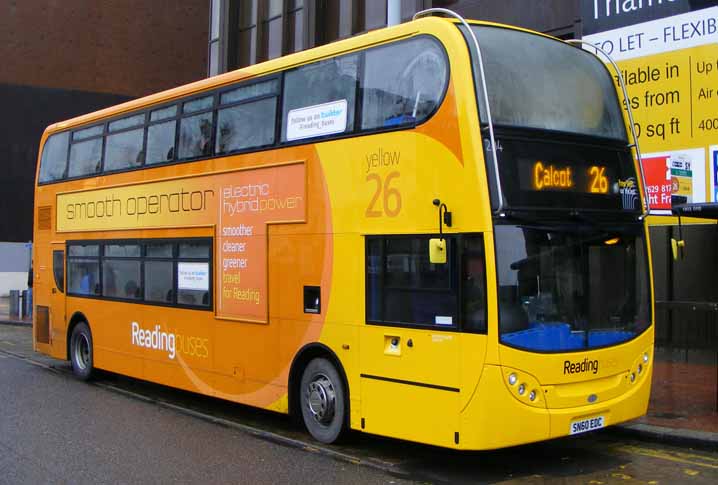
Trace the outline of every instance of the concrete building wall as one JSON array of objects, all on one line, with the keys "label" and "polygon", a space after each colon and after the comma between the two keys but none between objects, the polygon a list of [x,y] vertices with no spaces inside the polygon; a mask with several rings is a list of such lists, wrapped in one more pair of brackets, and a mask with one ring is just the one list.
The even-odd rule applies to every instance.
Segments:
[{"label": "concrete building wall", "polygon": [[10,290],[23,290],[27,289],[28,275],[31,247],[25,243],[0,243],[0,297],[7,297]]}]

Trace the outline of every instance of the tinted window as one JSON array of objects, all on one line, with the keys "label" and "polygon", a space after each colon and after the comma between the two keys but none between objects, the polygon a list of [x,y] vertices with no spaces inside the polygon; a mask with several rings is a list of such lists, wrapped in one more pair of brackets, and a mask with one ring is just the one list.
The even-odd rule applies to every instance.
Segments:
[{"label": "tinted window", "polygon": [[183,113],[192,113],[203,110],[211,108],[213,104],[213,96],[208,96],[184,103]]},{"label": "tinted window", "polygon": [[285,74],[282,132],[282,141],[301,139],[354,130],[354,109],[357,85],[357,76],[359,55],[347,55],[318,62],[290,71]]},{"label": "tinted window", "polygon": [[108,127],[110,132],[116,131],[137,126],[144,124],[145,116],[144,114],[138,114],[111,122],[110,122]]},{"label": "tinted window", "polygon": [[99,138],[83,142],[72,144],[70,150],[69,177],[74,177],[97,173],[100,171],[102,140],[103,139]]},{"label": "tinted window", "polygon": [[146,246],[146,253],[147,257],[167,258],[171,258],[173,255],[172,244],[166,243],[148,243]]},{"label": "tinted window", "polygon": [[271,80],[263,82],[256,83],[245,86],[223,93],[220,100],[221,104],[228,104],[242,101],[257,97],[274,94],[278,94],[279,82],[276,78]]},{"label": "tinted window", "polygon": [[484,244],[482,235],[463,236],[461,243],[462,247],[462,278],[461,282],[462,288],[462,329],[466,331],[485,333],[487,329],[486,314],[486,284]]},{"label": "tinted window", "polygon": [[107,171],[138,167],[142,165],[144,157],[143,146],[144,129],[138,129],[107,136],[106,140],[104,170]]},{"label": "tinted window", "polygon": [[444,289],[449,288],[450,282],[449,264],[431,264],[428,259],[428,238],[392,238],[385,241],[385,283],[386,287],[405,288]]},{"label": "tinted window", "polygon": [[[122,300],[194,307],[200,309],[207,309],[212,307],[212,276],[211,255],[212,241],[208,239],[183,239],[174,241],[156,240],[134,241],[116,241],[104,243],[70,243],[67,250],[68,292],[76,296],[89,295]],[[62,271],[62,252],[53,255],[55,262],[53,270],[57,273]]]},{"label": "tinted window", "polygon": [[153,125],[148,128],[147,143],[147,152],[146,163],[151,164],[160,163],[173,160],[174,158],[175,132],[176,130],[176,120]]},{"label": "tinted window", "polygon": [[68,259],[68,292],[83,295],[98,295],[100,291],[99,267],[99,263],[98,259],[80,258],[75,259]]},{"label": "tinted window", "polygon": [[68,256],[99,256],[99,245],[94,244],[92,245],[74,245],[74,244],[68,247]]},{"label": "tinted window", "polygon": [[211,154],[212,112],[202,114],[181,119],[179,147],[179,158],[193,158]]},{"label": "tinted window", "polygon": [[429,238],[424,236],[412,236],[369,240],[367,259],[367,317],[369,321],[399,324],[420,325],[435,325],[448,328],[457,328],[458,322],[457,290],[452,283],[455,246],[455,239],[447,239],[447,264],[433,264],[429,262]]},{"label": "tinted window", "polygon": [[442,98],[448,79],[448,68],[444,51],[437,42],[427,38],[420,38],[366,51],[365,73],[361,84],[362,92],[362,129],[378,128],[420,122],[428,117],[438,106]]},{"label": "tinted window", "polygon": [[67,155],[69,136],[69,132],[65,132],[50,136],[44,146],[41,161],[39,180],[41,182],[47,182],[61,179],[66,177]]},{"label": "tinted window", "polygon": [[429,260],[429,236],[371,237],[367,239],[366,268],[366,317],[368,322],[398,325],[430,325],[438,328],[457,329],[474,333],[486,333],[486,284],[483,236],[479,234],[465,234],[465,235],[446,237],[447,262],[443,264],[432,264]]},{"label": "tinted window", "polygon": [[150,117],[150,121],[153,122],[175,117],[177,113],[177,108],[176,104],[168,107],[156,110],[151,113]]},{"label": "tinted window", "polygon": [[56,287],[61,291],[59,292],[64,292],[64,251],[59,250],[55,250],[53,253],[53,271],[54,279]]},{"label": "tinted window", "polygon": [[179,258],[208,258],[210,254],[210,248],[209,243],[200,241],[194,242],[180,243],[179,248]]},{"label": "tinted window", "polygon": [[136,244],[124,244],[122,245],[105,245],[104,252],[105,256],[114,257],[140,257],[140,246]]},{"label": "tinted window", "polygon": [[145,300],[150,301],[168,303],[173,303],[173,263],[170,261],[145,261]]},{"label": "tinted window", "polygon": [[102,135],[103,131],[103,125],[98,125],[92,127],[80,130],[73,133],[73,141],[78,141],[96,136]]},{"label": "tinted window", "polygon": [[102,292],[103,296],[114,298],[133,299],[138,299],[142,297],[141,288],[141,274],[140,270],[141,262],[136,260],[104,259],[102,268],[103,274],[103,283]]},{"label": "tinted window", "polygon": [[274,143],[275,133],[275,119],[277,99],[273,97],[219,110],[216,140],[216,152],[221,153],[268,145]]},{"label": "tinted window", "polygon": [[382,281],[384,270],[383,245],[383,240],[379,238],[367,239],[366,270],[366,303],[367,320],[371,322],[381,322],[383,319],[384,297],[382,290]]}]

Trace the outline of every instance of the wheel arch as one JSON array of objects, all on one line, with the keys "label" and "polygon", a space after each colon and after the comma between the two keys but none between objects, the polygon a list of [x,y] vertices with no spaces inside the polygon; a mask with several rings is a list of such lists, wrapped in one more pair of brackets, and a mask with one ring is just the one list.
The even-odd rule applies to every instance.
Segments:
[{"label": "wheel arch", "polygon": [[66,339],[66,360],[70,360],[70,351],[71,339],[72,333],[76,325],[81,322],[85,322],[89,329],[91,334],[92,332],[89,321],[83,313],[78,311],[73,314],[69,322],[67,330]]},{"label": "wheel arch", "polygon": [[343,366],[340,360],[332,349],[325,345],[317,342],[304,345],[297,353],[292,362],[288,380],[288,401],[289,413],[292,418],[296,420],[301,421],[302,416],[299,404],[299,388],[301,383],[302,373],[311,360],[315,358],[325,358],[331,362],[335,367],[341,378],[344,386],[346,406],[345,425],[349,426],[350,420],[350,396],[351,394],[347,377]]}]

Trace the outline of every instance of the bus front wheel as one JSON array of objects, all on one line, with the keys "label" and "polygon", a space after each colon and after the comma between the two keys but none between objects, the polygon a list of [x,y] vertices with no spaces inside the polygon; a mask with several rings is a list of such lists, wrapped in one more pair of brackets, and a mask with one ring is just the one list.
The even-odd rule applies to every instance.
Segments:
[{"label": "bus front wheel", "polygon": [[303,372],[300,387],[300,403],[303,420],[308,431],[314,438],[323,443],[329,444],[337,441],[345,429],[346,415],[346,396],[343,382],[334,365],[325,358],[315,358],[309,362]]},{"label": "bus front wheel", "polygon": [[89,380],[93,374],[93,346],[92,335],[89,327],[86,322],[79,322],[73,329],[70,341],[70,357],[73,373],[78,379],[85,381]]}]

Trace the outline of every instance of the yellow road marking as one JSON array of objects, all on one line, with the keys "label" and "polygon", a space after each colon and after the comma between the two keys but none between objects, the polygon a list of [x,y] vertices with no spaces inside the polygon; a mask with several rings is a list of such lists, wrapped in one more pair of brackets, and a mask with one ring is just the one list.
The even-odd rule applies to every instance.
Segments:
[{"label": "yellow road marking", "polygon": [[690,453],[680,452],[671,452],[645,448],[629,445],[623,445],[614,447],[617,451],[635,454],[685,464],[712,469],[718,469],[718,459],[714,458]]}]

